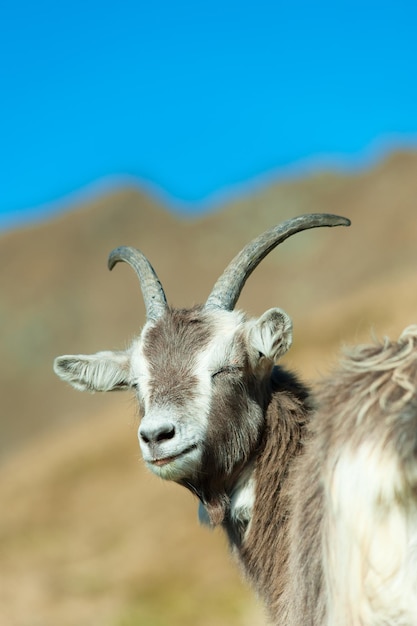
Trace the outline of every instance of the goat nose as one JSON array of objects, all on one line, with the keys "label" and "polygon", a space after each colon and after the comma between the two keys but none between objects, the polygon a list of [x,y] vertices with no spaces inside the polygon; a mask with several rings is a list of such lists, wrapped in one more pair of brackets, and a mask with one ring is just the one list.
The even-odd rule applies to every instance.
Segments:
[{"label": "goat nose", "polygon": [[156,422],[151,423],[144,421],[139,428],[139,436],[142,441],[147,444],[159,443],[171,439],[175,436],[175,427],[173,423],[168,421]]}]

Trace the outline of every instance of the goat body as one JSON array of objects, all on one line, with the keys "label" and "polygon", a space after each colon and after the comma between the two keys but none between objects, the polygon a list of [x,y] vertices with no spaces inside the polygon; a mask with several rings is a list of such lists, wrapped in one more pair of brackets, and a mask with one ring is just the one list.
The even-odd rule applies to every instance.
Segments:
[{"label": "goat body", "polygon": [[407,328],[398,341],[357,347],[347,354],[339,368],[320,384],[315,397],[316,411],[308,410],[303,390],[289,394],[286,381],[281,392],[277,387],[266,415],[265,443],[254,467],[255,496],[250,525],[238,553],[246,571],[268,607],[273,624],[291,626],[383,626],[411,626],[417,624],[417,325]]},{"label": "goat body", "polygon": [[272,622],[277,625],[410,626],[417,624],[417,326],[406,329],[398,341],[353,348],[340,367],[321,383],[315,395],[316,411],[311,410],[305,388],[278,368],[274,369],[271,401],[266,412],[264,437],[254,464],[251,478],[254,492],[250,523],[241,543],[235,541],[235,550],[254,586],[267,605]]},{"label": "goat body", "polygon": [[[411,326],[404,331],[398,341],[356,347],[347,352],[339,368],[320,384],[316,397],[318,408],[309,425],[309,440],[302,455],[295,464],[291,488],[294,519],[291,530],[291,552],[289,579],[295,574],[298,580],[312,581],[312,574],[301,561],[301,546],[310,543],[312,530],[319,534],[323,603],[325,620],[313,622],[349,626],[358,624],[408,626],[417,624],[417,326]],[[315,513],[309,534],[303,519],[311,501]],[[296,490],[304,490],[304,497],[297,499]]]}]

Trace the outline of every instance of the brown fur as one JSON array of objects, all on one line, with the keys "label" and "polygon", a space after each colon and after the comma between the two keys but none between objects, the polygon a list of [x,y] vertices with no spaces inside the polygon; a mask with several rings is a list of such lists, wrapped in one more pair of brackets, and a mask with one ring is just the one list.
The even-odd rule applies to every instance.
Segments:
[{"label": "brown fur", "polygon": [[193,371],[194,362],[192,356],[204,349],[213,334],[210,326],[204,322],[204,317],[201,313],[201,307],[189,310],[179,310],[173,309],[149,329],[144,347],[144,355],[150,367],[152,385],[150,399],[152,401],[159,400],[171,405],[184,405],[193,393],[195,382]]},{"label": "brown fur", "polygon": [[[410,507],[417,507],[417,326],[404,332],[399,341],[361,347],[352,350],[338,369],[320,385],[316,395],[317,409],[310,420],[305,398],[290,393],[288,387],[274,394],[266,416],[266,430],[256,463],[256,497],[250,529],[238,552],[245,570],[267,607],[273,624],[289,626],[322,626],[329,623],[329,579],[338,577],[339,571],[332,571],[326,555],[326,509],[332,482],[332,460],[348,449],[354,452],[364,442],[371,442],[378,449],[388,452],[398,460],[403,488],[396,494],[405,516]],[[376,608],[374,617],[360,621],[360,625],[398,624],[412,626],[415,622],[398,608],[399,617],[390,618],[386,613],[378,614]],[[372,607],[378,607],[377,598],[365,599]],[[359,621],[350,622],[348,615],[344,623],[359,626]],[[365,553],[363,568],[368,567]],[[410,604],[417,602],[416,594]],[[366,472],[363,479],[366,488]]]}]

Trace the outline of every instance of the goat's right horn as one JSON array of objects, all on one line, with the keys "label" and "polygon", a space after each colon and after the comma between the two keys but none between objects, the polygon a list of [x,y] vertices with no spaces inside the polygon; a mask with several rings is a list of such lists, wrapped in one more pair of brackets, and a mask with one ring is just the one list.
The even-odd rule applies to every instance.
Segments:
[{"label": "goat's right horn", "polygon": [[290,236],[298,232],[316,227],[349,226],[350,220],[340,216],[329,214],[308,214],[288,220],[272,228],[259,236],[246,245],[231,262],[217,281],[204,307],[210,310],[216,309],[233,310],[248,277],[268,253]]},{"label": "goat's right horn", "polygon": [[147,320],[155,320],[162,316],[168,307],[164,291],[156,273],[151,264],[141,251],[132,247],[122,246],[113,250],[110,254],[108,260],[108,266],[111,271],[118,262],[127,262],[134,270],[139,279],[145,305]]}]

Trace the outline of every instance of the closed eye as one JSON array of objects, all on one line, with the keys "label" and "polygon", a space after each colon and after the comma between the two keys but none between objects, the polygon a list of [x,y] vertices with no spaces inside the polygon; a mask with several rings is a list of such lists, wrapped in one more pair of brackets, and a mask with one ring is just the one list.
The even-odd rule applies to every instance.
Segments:
[{"label": "closed eye", "polygon": [[237,366],[233,365],[229,365],[223,367],[216,371],[212,373],[212,379],[213,379],[218,376],[225,375],[231,375],[240,373],[243,369],[244,368]]}]

